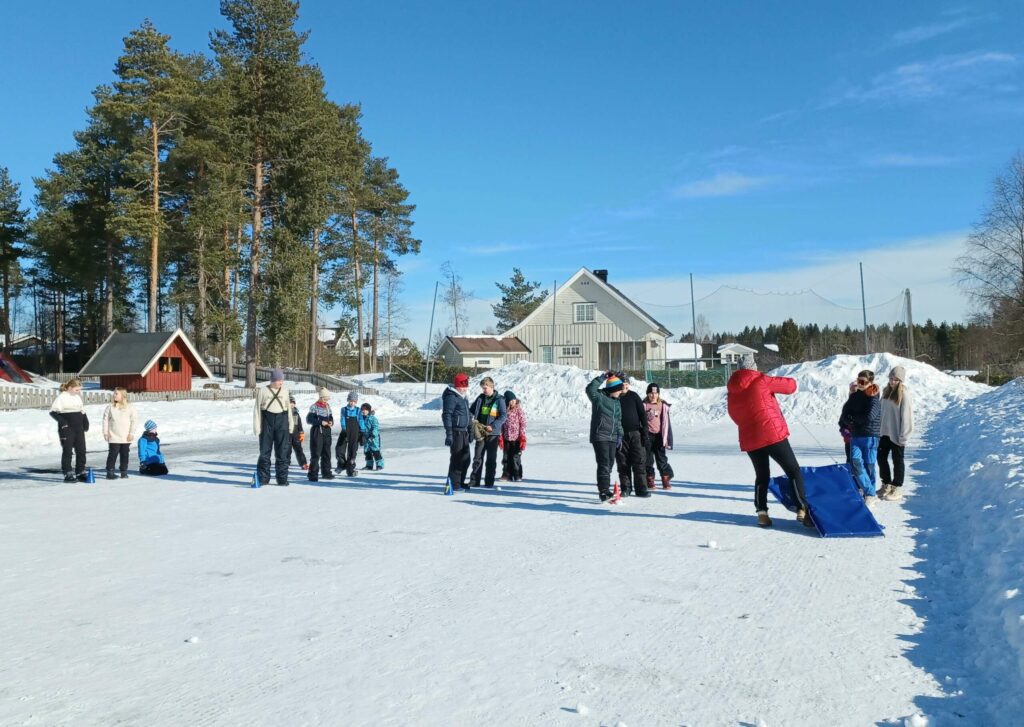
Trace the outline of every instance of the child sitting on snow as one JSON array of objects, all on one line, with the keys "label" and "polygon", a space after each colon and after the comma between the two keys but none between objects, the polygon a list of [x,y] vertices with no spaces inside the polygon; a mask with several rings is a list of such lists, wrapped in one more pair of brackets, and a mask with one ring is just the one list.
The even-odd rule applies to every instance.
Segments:
[{"label": "child sitting on snow", "polygon": [[499,445],[503,449],[501,481],[521,481],[523,477],[521,455],[526,446],[526,417],[519,400],[511,390],[507,390],[504,394],[506,405],[506,420],[502,427]]},{"label": "child sitting on snow", "polygon": [[145,430],[138,442],[138,450],[140,462],[140,474],[146,475],[159,476],[168,474],[168,469],[160,448],[160,442],[157,430],[157,423],[152,420],[147,420],[144,426]]},{"label": "child sitting on snow", "polygon": [[384,462],[381,451],[381,444],[379,423],[370,403],[364,403],[361,407],[364,428],[363,435],[363,445],[366,464],[364,469],[368,471],[383,470]]}]

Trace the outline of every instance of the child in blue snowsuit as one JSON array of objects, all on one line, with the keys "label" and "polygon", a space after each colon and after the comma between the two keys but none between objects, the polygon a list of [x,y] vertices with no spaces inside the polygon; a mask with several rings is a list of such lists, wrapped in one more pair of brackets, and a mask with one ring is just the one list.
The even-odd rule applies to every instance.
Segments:
[{"label": "child in blue snowsuit", "polygon": [[365,429],[365,423],[362,412],[358,405],[358,393],[350,392],[347,398],[347,405],[339,412],[340,418],[340,430],[335,450],[338,462],[337,472],[345,471],[349,476],[354,476],[356,471],[356,457],[359,446],[363,444]]},{"label": "child in blue snowsuit", "polygon": [[364,424],[363,443],[366,465],[364,469],[370,471],[384,469],[384,461],[382,456],[379,423],[369,403],[364,403],[361,408]]},{"label": "child in blue snowsuit", "polygon": [[168,471],[165,460],[160,448],[160,442],[155,421],[147,420],[144,426],[145,430],[138,442],[138,451],[140,463],[140,474],[156,476],[167,475]]}]

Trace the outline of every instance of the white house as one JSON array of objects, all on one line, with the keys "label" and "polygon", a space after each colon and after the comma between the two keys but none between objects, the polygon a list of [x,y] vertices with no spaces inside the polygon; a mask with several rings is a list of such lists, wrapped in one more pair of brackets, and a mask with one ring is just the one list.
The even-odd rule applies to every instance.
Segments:
[{"label": "white house", "polygon": [[460,336],[447,336],[434,354],[451,366],[481,368],[494,368],[528,358],[531,351],[518,337],[506,335],[499,336],[472,335]]},{"label": "white house", "polygon": [[643,369],[648,359],[663,361],[666,357],[666,344],[672,333],[608,282],[607,271],[582,268],[521,322],[503,335],[519,338],[529,350],[528,361],[573,365],[586,369]]},{"label": "white house", "polygon": [[756,349],[751,348],[735,342],[721,345],[717,349],[716,353],[721,362],[727,364],[738,364],[744,356],[748,354],[753,356],[757,353]]},{"label": "white house", "polygon": [[689,342],[668,342],[664,368],[684,370],[706,370],[707,362],[702,360],[704,356],[702,345]]}]

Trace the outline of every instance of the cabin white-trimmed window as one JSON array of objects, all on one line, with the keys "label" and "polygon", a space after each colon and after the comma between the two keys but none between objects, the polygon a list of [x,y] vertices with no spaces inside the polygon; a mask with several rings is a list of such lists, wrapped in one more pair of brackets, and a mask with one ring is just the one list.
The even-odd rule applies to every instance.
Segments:
[{"label": "cabin white-trimmed window", "polygon": [[573,309],[574,313],[573,318],[574,323],[593,323],[596,319],[596,304],[592,302],[573,303]]},{"label": "cabin white-trimmed window", "polygon": [[578,358],[582,357],[582,347],[578,345],[572,345],[570,346],[563,346],[561,349],[561,357],[566,358]]}]

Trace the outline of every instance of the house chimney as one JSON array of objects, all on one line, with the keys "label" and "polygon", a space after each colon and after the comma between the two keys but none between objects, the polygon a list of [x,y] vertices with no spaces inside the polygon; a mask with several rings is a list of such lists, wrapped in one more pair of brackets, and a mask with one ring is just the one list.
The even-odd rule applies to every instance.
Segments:
[{"label": "house chimney", "polygon": [[608,271],[605,269],[597,269],[593,271],[594,275],[600,279],[603,282],[607,284],[608,280]]}]

